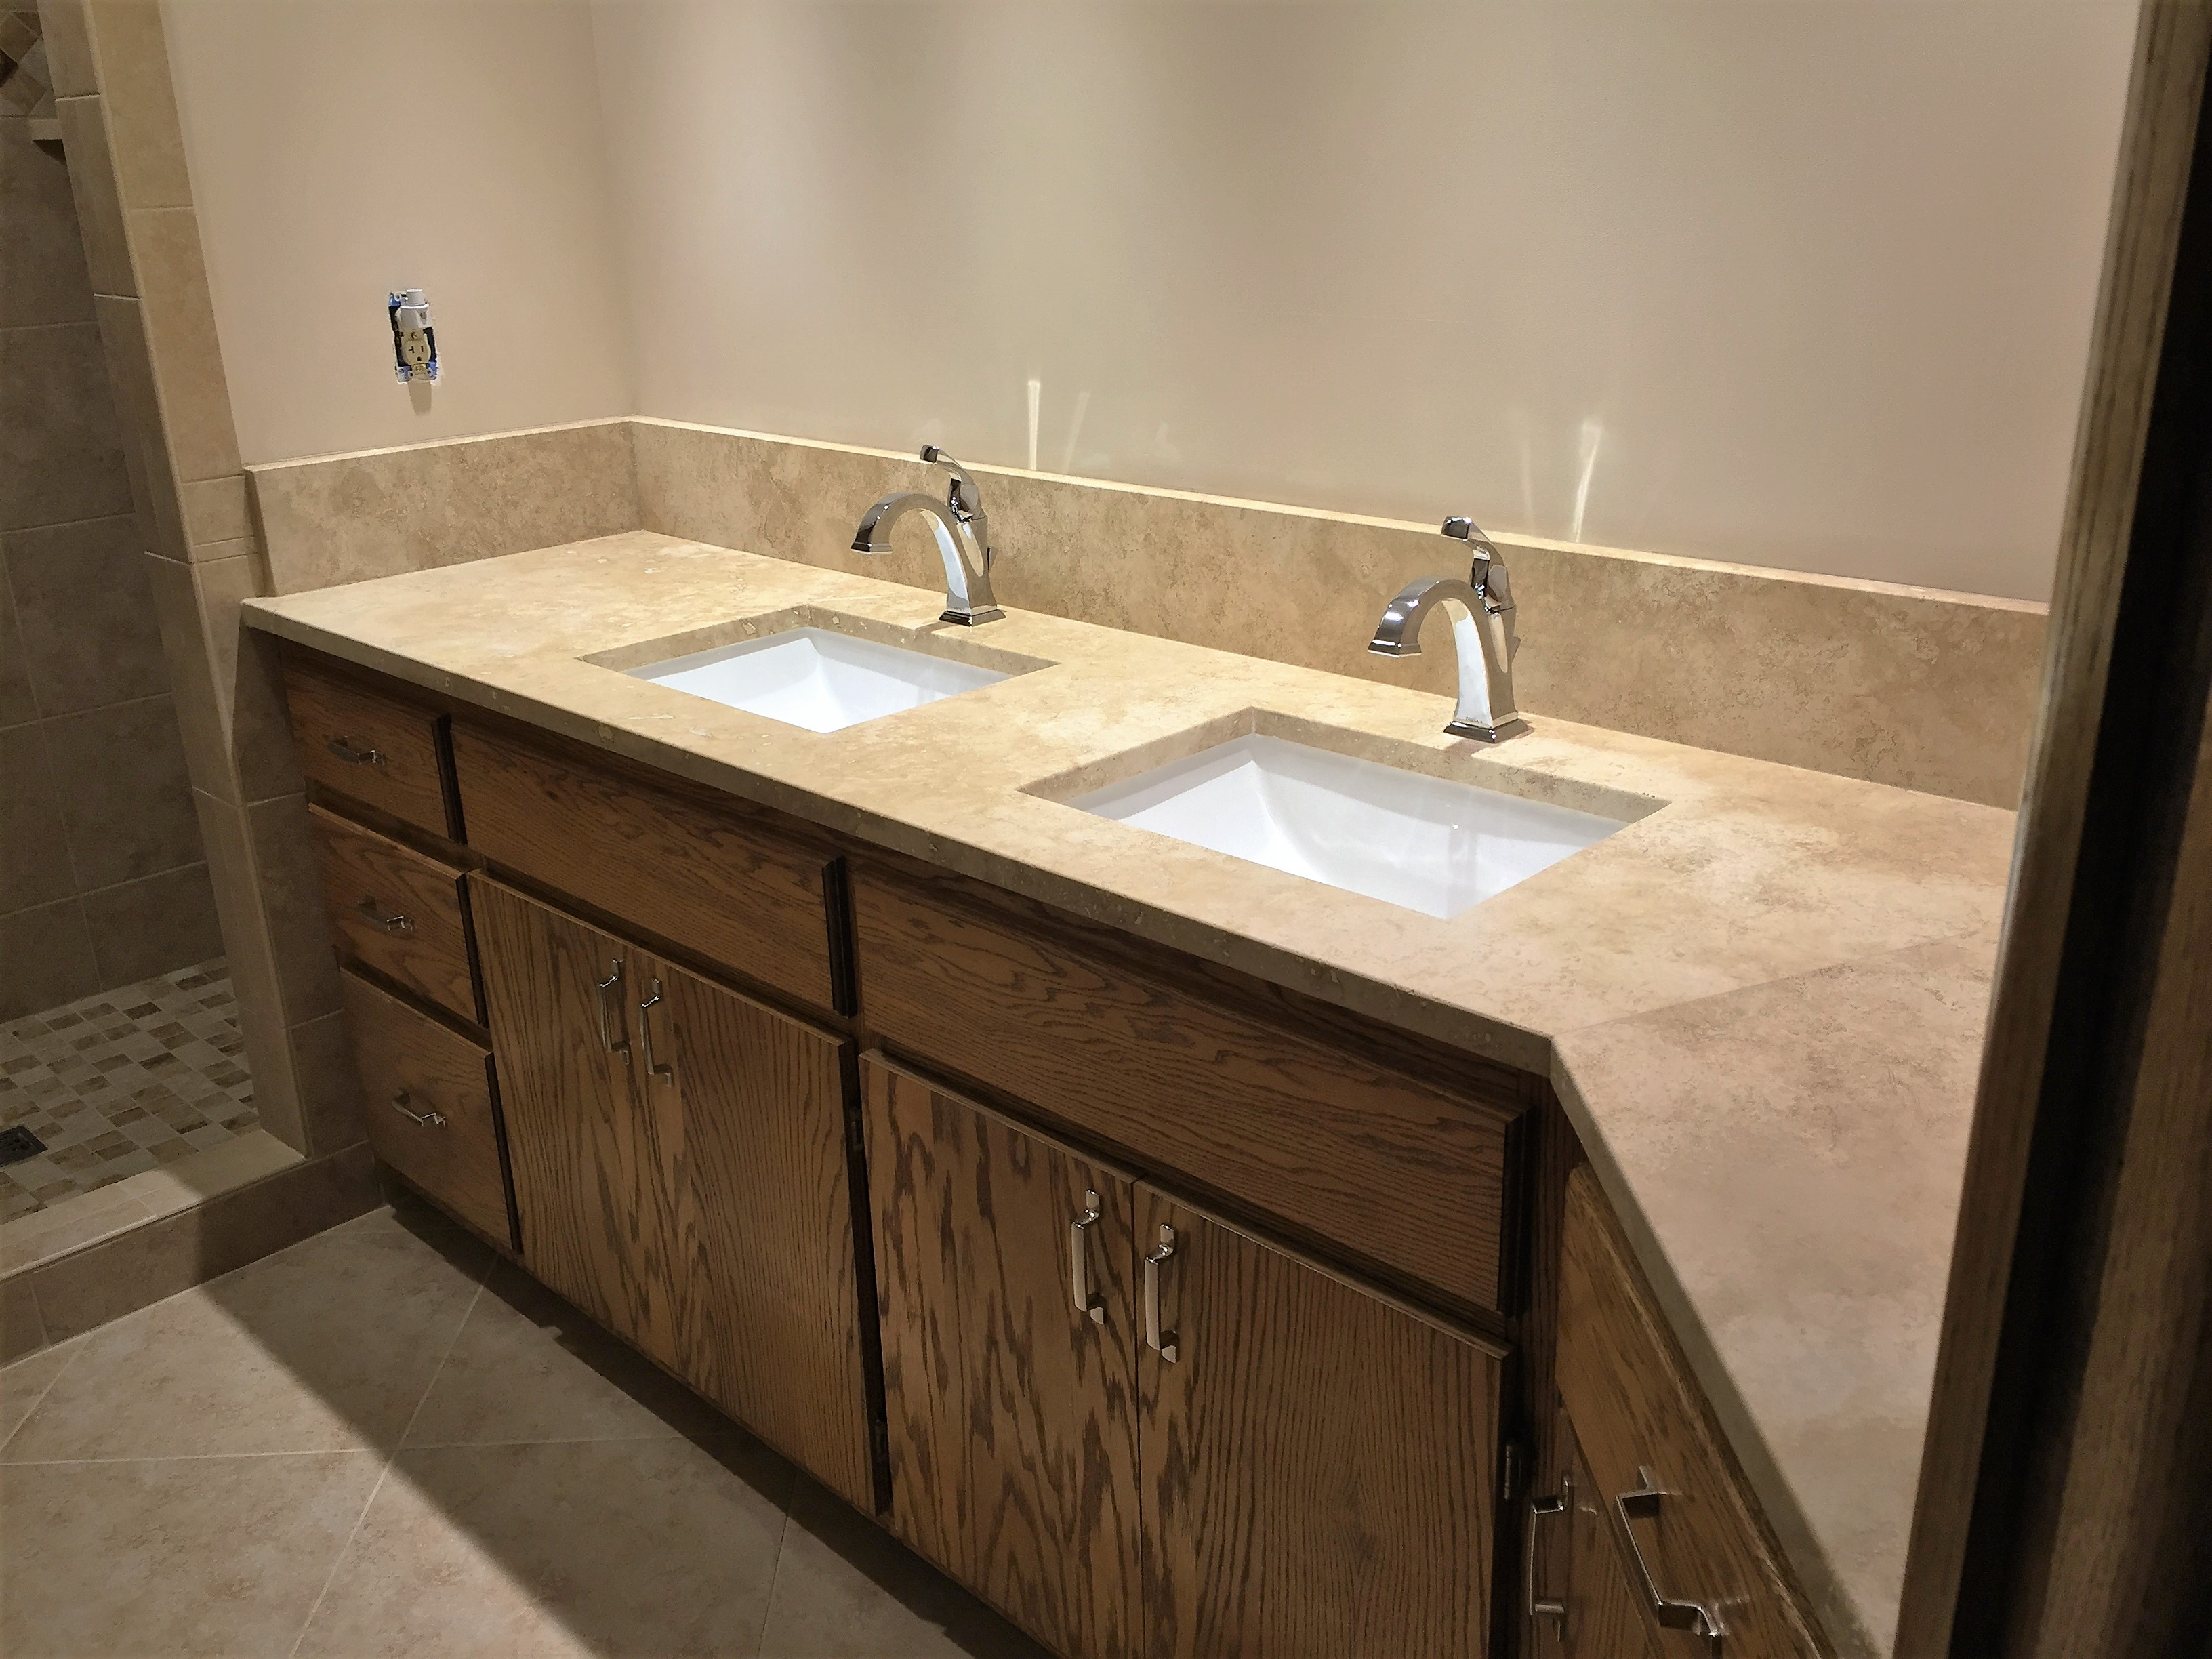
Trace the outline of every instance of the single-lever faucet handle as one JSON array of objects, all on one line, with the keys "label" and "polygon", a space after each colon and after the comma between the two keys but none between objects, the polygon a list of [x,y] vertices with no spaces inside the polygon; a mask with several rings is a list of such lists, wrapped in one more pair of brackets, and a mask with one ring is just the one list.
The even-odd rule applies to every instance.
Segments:
[{"label": "single-lever faucet handle", "polygon": [[1442,534],[1468,542],[1473,556],[1470,584],[1483,596],[1486,610],[1494,615],[1514,608],[1507,568],[1498,551],[1479,526],[1470,517],[1455,516],[1443,520]]},{"label": "single-lever faucet handle", "polygon": [[926,444],[920,452],[920,459],[926,464],[939,465],[947,467],[954,477],[948,503],[957,511],[971,517],[981,514],[980,491],[973,477],[957,460],[939,447]]}]

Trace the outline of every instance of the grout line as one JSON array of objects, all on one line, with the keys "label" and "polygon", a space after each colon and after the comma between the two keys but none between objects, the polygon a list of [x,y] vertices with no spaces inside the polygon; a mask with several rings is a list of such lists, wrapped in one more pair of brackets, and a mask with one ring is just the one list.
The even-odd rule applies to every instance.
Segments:
[{"label": "grout line", "polygon": [[8,1468],[85,1467],[116,1464],[163,1463],[179,1462],[222,1462],[341,1455],[379,1449],[373,1445],[362,1444],[270,1451],[254,1451],[144,1455],[122,1455],[63,1459],[0,1460],[0,1466]]},{"label": "grout line", "polygon": [[775,1615],[776,1593],[781,1583],[781,1572],[787,1545],[792,1514],[798,1498],[799,1476],[794,1472],[794,1476],[783,1507],[782,1524],[779,1531],[776,1559],[768,1594],[764,1599],[763,1620],[756,1638],[754,1651],[757,1656],[765,1653],[767,1632]]},{"label": "grout line", "polygon": [[400,1449],[407,1448],[416,1424],[435,1387],[483,1296],[489,1276],[500,1258],[490,1254],[489,1261],[461,1317],[457,1322],[454,1332],[392,1449],[394,1457]]},{"label": "grout line", "polygon": [[[79,1338],[66,1340],[76,1342],[76,1347],[39,1394],[23,1417],[8,1436],[0,1439],[0,1453],[16,1437],[37,1413],[44,1401],[75,1364],[88,1344],[88,1334]],[[25,1360],[34,1356],[25,1356]]]},{"label": "grout line", "polygon": [[386,1456],[386,1462],[343,1545],[334,1556],[329,1573],[302,1623],[289,1653],[295,1659],[305,1638],[361,1530],[413,1427],[482,1297],[492,1269],[498,1258],[494,1255],[487,1265],[447,1346],[401,1433]]},{"label": "grout line", "polygon": [[289,1652],[295,1659],[307,1633],[335,1580],[340,1567],[349,1553],[392,1468],[393,1457],[388,1456],[344,1542],[334,1555],[329,1573],[311,1607]]}]

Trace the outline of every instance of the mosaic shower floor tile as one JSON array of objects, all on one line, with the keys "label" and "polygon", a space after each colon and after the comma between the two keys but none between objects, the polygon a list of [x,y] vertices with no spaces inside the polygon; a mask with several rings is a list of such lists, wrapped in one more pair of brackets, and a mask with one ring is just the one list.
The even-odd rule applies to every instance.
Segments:
[{"label": "mosaic shower floor tile", "polygon": [[0,1130],[21,1127],[44,1144],[46,1151],[0,1168],[0,1221],[8,1220],[234,1139],[258,1124],[226,961],[219,958],[137,984],[106,992],[0,1026]]}]

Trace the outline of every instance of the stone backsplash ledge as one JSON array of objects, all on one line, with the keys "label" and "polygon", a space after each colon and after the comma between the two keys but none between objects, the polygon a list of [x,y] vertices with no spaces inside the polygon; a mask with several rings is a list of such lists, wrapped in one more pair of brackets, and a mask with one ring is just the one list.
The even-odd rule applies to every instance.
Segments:
[{"label": "stone backsplash ledge", "polygon": [[[1517,688],[1525,711],[2008,808],[2016,804],[2034,712],[2047,609],[2028,603],[1501,536],[1518,604]],[[872,559],[850,550],[854,523],[870,502],[894,489],[934,488],[944,475],[902,453],[635,417],[249,467],[270,592],[282,594],[641,528],[934,589],[941,568],[926,526],[902,524],[894,555]],[[1380,681],[1450,689],[1449,651],[1405,662],[1369,655],[1364,647],[1384,605],[1407,580],[1463,569],[1464,556],[1431,526],[975,465],[986,489],[1002,604]]]}]

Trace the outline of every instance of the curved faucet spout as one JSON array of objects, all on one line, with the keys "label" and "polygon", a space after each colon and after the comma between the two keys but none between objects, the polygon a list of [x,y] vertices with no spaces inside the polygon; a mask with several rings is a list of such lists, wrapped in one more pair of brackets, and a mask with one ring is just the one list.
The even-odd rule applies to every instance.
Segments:
[{"label": "curved faucet spout", "polygon": [[947,587],[946,606],[939,620],[969,627],[1003,617],[991,591],[988,552],[973,529],[977,516],[964,515],[951,503],[919,492],[902,492],[877,501],[863,516],[852,544],[854,551],[877,556],[891,551],[890,532],[899,520],[916,512],[928,518],[944,565]]},{"label": "curved faucet spout", "polygon": [[855,551],[877,556],[890,550],[890,532],[897,520],[911,512],[927,515],[945,566],[948,600],[939,620],[969,627],[1001,618],[1005,613],[995,605],[990,582],[992,556],[988,521],[975,479],[955,459],[933,444],[919,452],[921,462],[946,466],[953,476],[945,501],[915,492],[895,493],[875,503],[863,517],[852,545]]},{"label": "curved faucet spout", "polygon": [[1419,654],[1421,629],[1430,612],[1441,609],[1450,613],[1458,660],[1458,697],[1454,718],[1445,729],[1449,733],[1494,743],[1528,731],[1528,723],[1517,714],[1510,668],[1519,642],[1513,634],[1514,605],[1503,558],[1470,519],[1447,520],[1443,533],[1469,542],[1474,556],[1471,580],[1435,576],[1409,584],[1387,606],[1367,649],[1377,654],[1402,658]]}]

